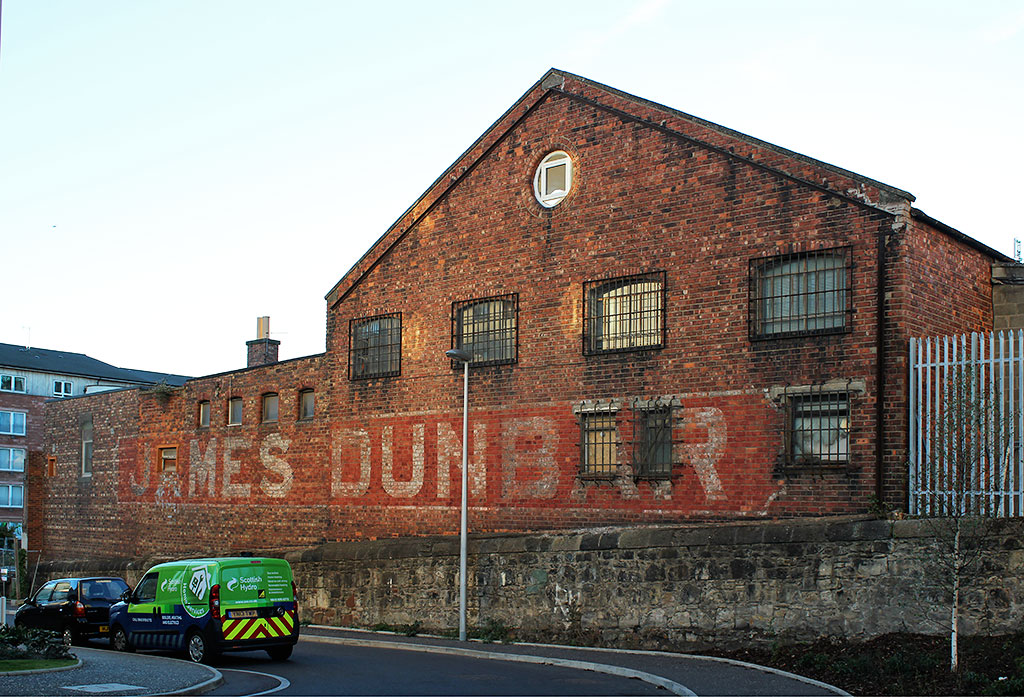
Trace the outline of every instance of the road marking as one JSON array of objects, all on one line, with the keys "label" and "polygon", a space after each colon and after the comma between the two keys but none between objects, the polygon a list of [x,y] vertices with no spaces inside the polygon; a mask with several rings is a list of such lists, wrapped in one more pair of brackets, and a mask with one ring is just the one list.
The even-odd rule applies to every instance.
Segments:
[{"label": "road marking", "polygon": [[234,672],[254,674],[271,678],[279,681],[279,685],[271,689],[255,693],[245,694],[246,697],[262,696],[278,692],[287,688],[290,686],[290,681],[283,677],[263,672],[249,670],[235,669],[225,669],[221,672]]},{"label": "road marking", "polygon": [[64,686],[65,689],[80,691],[95,694],[129,690],[145,690],[145,687],[141,686],[118,683],[104,683],[100,684],[94,684],[71,686]]}]

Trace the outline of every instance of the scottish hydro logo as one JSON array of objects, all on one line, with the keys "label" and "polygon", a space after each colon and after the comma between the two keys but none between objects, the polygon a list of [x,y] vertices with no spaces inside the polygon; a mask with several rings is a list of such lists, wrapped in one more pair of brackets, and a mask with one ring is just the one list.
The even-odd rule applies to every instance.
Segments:
[{"label": "scottish hydro logo", "polygon": [[185,569],[186,584],[182,585],[182,604],[186,613],[195,618],[199,618],[207,614],[209,610],[209,595],[211,578],[207,567],[202,565],[189,566]]}]

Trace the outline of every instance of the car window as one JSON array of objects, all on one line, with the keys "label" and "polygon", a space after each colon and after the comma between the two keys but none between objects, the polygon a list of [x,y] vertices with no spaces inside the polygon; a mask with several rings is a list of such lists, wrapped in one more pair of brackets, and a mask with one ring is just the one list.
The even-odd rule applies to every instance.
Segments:
[{"label": "car window", "polygon": [[34,598],[36,603],[46,603],[50,600],[53,590],[56,585],[56,582],[49,582],[38,590]]},{"label": "car window", "polygon": [[123,592],[129,588],[125,582],[119,579],[104,579],[100,580],[88,580],[82,582],[81,599],[89,601],[100,600],[113,602],[120,598]]},{"label": "car window", "polygon": [[67,600],[71,587],[71,582],[58,582],[55,586],[50,601],[52,603],[62,602]]},{"label": "car window", "polygon": [[151,603],[155,602],[156,593],[157,589],[158,573],[154,572],[145,576],[140,582],[135,591],[135,603]]}]

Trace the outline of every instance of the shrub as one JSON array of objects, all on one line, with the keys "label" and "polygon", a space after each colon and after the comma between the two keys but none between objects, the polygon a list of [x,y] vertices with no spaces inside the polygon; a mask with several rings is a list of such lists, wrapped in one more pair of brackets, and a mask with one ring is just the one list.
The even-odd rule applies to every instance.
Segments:
[{"label": "shrub", "polygon": [[75,657],[64,644],[61,634],[51,631],[20,627],[0,627],[0,659],[74,659]]}]

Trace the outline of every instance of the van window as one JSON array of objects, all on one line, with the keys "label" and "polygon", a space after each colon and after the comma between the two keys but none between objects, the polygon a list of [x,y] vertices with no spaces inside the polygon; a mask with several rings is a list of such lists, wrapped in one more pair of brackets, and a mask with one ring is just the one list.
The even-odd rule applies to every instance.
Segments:
[{"label": "van window", "polygon": [[140,582],[135,591],[135,603],[155,603],[158,579],[158,572],[151,572],[144,577]]}]

